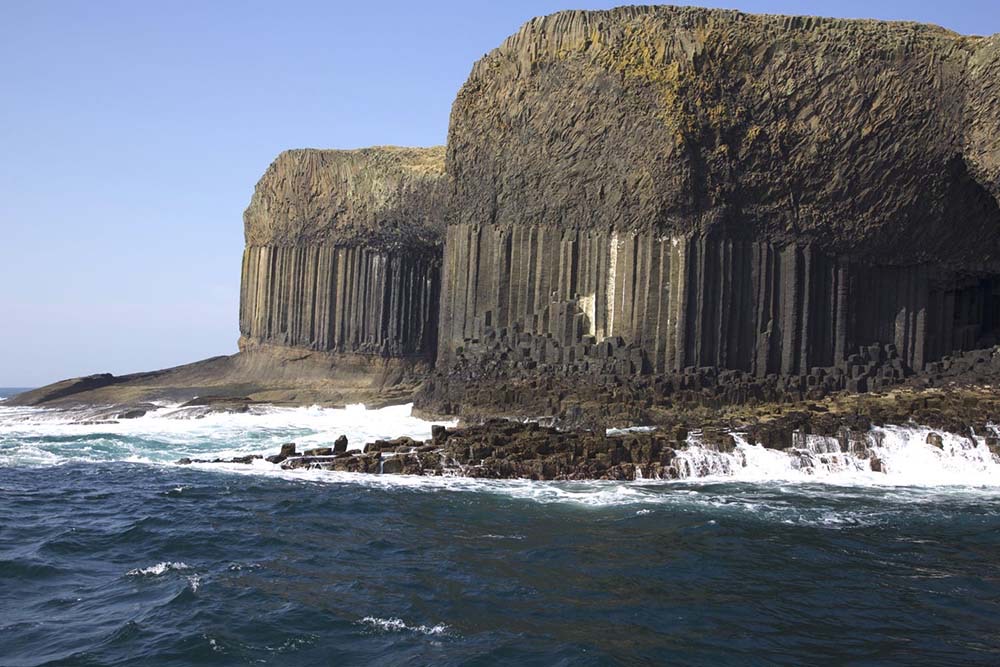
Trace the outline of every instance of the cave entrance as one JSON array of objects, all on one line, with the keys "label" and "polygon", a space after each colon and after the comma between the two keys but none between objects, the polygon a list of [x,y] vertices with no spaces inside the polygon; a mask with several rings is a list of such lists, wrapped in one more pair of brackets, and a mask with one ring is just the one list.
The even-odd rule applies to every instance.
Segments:
[{"label": "cave entrance", "polygon": [[[996,345],[1000,339],[1000,276],[970,277],[954,279],[949,285],[939,287],[931,292],[931,319],[928,340],[928,358],[932,360],[949,355],[956,351],[987,348]],[[935,312],[940,313],[939,317],[933,317]]]}]

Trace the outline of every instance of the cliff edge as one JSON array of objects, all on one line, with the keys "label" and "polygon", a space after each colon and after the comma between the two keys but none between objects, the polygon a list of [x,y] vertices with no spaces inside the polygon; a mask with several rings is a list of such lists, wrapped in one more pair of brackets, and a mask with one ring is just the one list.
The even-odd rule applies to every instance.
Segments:
[{"label": "cliff edge", "polygon": [[1000,267],[998,140],[998,38],[966,37],[934,26],[910,23],[758,15],[688,7],[650,6],[597,11],[568,11],[533,19],[476,64],[452,107],[447,167],[457,186],[458,222],[649,230],[662,234],[711,233],[783,243],[815,241],[827,251],[896,264],[928,262],[995,271]]},{"label": "cliff edge", "polygon": [[533,19],[474,65],[452,108],[446,164],[457,202],[446,233],[437,373],[417,402],[430,412],[456,412],[470,416],[547,414],[559,418],[617,407],[625,422],[655,403],[709,405],[750,402],[792,402],[840,391],[881,391],[923,372],[934,380],[966,351],[991,348],[1000,338],[1000,37],[972,37],[917,23],[759,15],[690,7],[646,6],[597,11],[568,11]]},{"label": "cliff edge", "polygon": [[445,222],[447,184],[444,175],[445,147],[422,148],[382,146],[352,150],[295,149],[282,152],[270,165],[257,184],[251,201],[243,216],[247,246],[323,244],[366,247],[370,249],[433,248],[440,245]]}]

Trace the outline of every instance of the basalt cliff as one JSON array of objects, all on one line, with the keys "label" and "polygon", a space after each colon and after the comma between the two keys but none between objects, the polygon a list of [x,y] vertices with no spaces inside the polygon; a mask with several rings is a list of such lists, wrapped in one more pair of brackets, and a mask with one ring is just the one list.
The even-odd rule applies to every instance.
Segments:
[{"label": "basalt cliff", "polygon": [[246,246],[243,254],[239,320],[239,353],[166,370],[118,377],[106,374],[65,381],[17,397],[10,403],[55,406],[104,405],[113,407],[101,416],[138,415],[148,401],[190,401],[207,409],[243,410],[251,403],[344,405],[355,401],[375,405],[407,401],[433,366],[436,343],[441,249],[448,192],[444,170],[444,148],[376,147],[358,150],[290,150],[279,155],[260,179],[244,215]]},{"label": "basalt cliff", "polygon": [[[748,15],[735,12],[669,7],[627,7],[605,12],[567,12],[533,20],[475,65],[453,108],[446,164],[459,202],[446,236],[437,376],[426,391],[427,403],[466,414],[620,412],[627,403],[638,411],[620,418],[651,418],[650,402],[709,404],[800,399],[842,390],[882,390],[958,350],[991,346],[997,326],[998,222],[998,41],[964,37],[930,25]],[[483,379],[491,374],[509,379],[507,394]]]},{"label": "basalt cliff", "polygon": [[[194,366],[205,377],[196,394],[295,402],[412,401],[426,414],[452,414],[474,421],[496,416],[552,419],[556,423],[594,427],[754,418],[810,404],[842,414],[865,412],[843,397],[907,393],[907,402],[948,387],[982,385],[1000,378],[996,349],[1000,327],[1000,37],[971,37],[916,23],[750,15],[732,11],[668,7],[625,7],[607,11],[570,11],[534,19],[475,64],[453,105],[447,148],[284,152],[266,172],[247,211],[240,313],[240,354]],[[55,390],[56,400],[96,400],[91,378]],[[122,390],[165,381],[111,378],[107,398]],[[167,371],[174,386],[190,385],[181,371]],[[50,387],[20,400],[45,403]]]}]

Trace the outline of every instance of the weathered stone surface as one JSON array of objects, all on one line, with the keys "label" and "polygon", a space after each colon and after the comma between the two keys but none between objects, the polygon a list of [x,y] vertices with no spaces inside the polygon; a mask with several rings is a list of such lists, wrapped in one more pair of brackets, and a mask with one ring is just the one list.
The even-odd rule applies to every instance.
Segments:
[{"label": "weathered stone surface", "polygon": [[355,150],[328,150],[306,149],[284,151],[276,158],[257,184],[252,200],[244,215],[246,242],[248,246],[303,246],[314,245],[357,246],[373,250],[433,248],[438,245],[445,221],[447,182],[444,176],[444,147],[418,148],[382,146]]},{"label": "weathered stone surface", "polygon": [[908,23],[753,15],[730,11],[674,7],[624,7],[606,11],[567,11],[532,20],[474,66],[453,107],[446,164],[457,194],[456,222],[477,225],[542,225],[664,234],[716,233],[771,242],[815,242],[826,252],[873,258],[882,263],[935,263],[998,270],[997,39],[965,37],[934,26]]},{"label": "weathered stone surface", "polygon": [[64,380],[36,389],[21,393],[7,400],[5,405],[24,406],[38,405],[60,400],[80,393],[104,388],[117,383],[121,380],[111,374],[105,373]]},{"label": "weathered stone surface", "polygon": [[303,451],[303,456],[309,457],[320,456],[329,456],[334,453],[332,448],[328,447],[319,447]]},{"label": "weathered stone surface", "polygon": [[965,142],[964,153],[968,158],[970,169],[978,181],[984,184],[993,194],[995,198],[1000,198],[1000,34],[977,41],[975,51],[970,60],[967,71],[968,85],[965,101],[966,119],[967,125],[963,128]]},{"label": "weathered stone surface", "polygon": [[717,389],[712,401],[776,400],[839,391],[882,391],[955,352],[993,346],[1000,335],[1000,209],[997,198],[998,38],[964,37],[937,27],[908,23],[749,15],[728,11],[670,7],[625,7],[599,12],[570,11],[534,19],[475,65],[452,110],[447,162],[457,197],[446,239],[438,350],[439,375],[417,403],[424,409],[493,413],[486,404],[468,405],[472,396],[523,394],[532,382],[552,385],[551,376],[565,377],[564,387],[543,389],[525,401],[537,404],[586,396],[595,377],[645,393],[633,376],[650,375],[670,391],[645,391],[646,402],[683,391]]},{"label": "weathered stone surface", "polygon": [[244,217],[247,246],[243,257],[240,316],[241,348],[259,343],[392,357],[421,356],[433,359],[436,331],[441,237],[447,213],[447,181],[443,171],[444,148],[379,147],[349,151],[331,150],[293,150],[280,154],[260,180]]},{"label": "weathered stone surface", "polygon": [[120,406],[111,410],[103,409],[100,414],[117,415],[126,410],[147,405],[149,401],[184,403],[199,397],[195,403],[184,409],[193,416],[219,411],[249,411],[258,404],[342,406],[355,403],[376,407],[408,402],[433,365],[424,357],[402,358],[312,350],[243,340],[243,350],[238,354],[210,359],[164,370],[120,376],[103,375],[98,383],[82,380],[68,380],[8,399],[7,405],[42,405],[53,408],[78,409],[82,406]]},{"label": "weathered stone surface", "polygon": [[278,464],[291,457],[298,456],[295,443],[287,443],[282,445],[278,454],[266,457],[266,461],[273,464]]},{"label": "weathered stone surface", "polygon": [[[546,420],[561,426],[592,429],[650,424],[683,424],[689,428],[701,428],[728,414],[736,416],[770,410],[781,413],[801,405],[808,412],[828,402],[859,400],[872,394],[872,405],[881,405],[882,398],[900,391],[912,391],[929,396],[932,403],[939,403],[952,392],[992,392],[1000,383],[1000,346],[950,355],[914,373],[902,373],[895,367],[899,359],[882,349],[878,356],[873,348],[851,357],[856,362],[849,370],[814,368],[806,375],[781,376],[773,373],[760,378],[746,372],[690,367],[680,373],[624,376],[615,372],[613,363],[608,370],[585,376],[578,370],[557,365],[540,365],[528,371],[493,357],[474,357],[434,374],[422,387],[415,402],[417,414],[426,417],[457,415],[469,423],[497,417]],[[910,402],[920,424],[932,426],[944,423],[950,432],[964,433],[974,421],[986,429],[986,410],[970,409],[962,426],[962,402],[948,399],[948,417],[924,409],[920,400]],[[904,422],[910,418],[901,409],[893,415]],[[441,434],[434,441],[443,442]]]},{"label": "weathered stone surface", "polygon": [[[215,464],[224,463],[250,465],[255,461],[264,458],[260,455],[248,455],[240,457],[235,457],[227,459],[218,458],[212,459],[193,459],[185,457],[176,461],[176,465],[188,465],[196,463],[210,463]],[[266,460],[273,463],[280,459],[280,455],[266,457]]]}]

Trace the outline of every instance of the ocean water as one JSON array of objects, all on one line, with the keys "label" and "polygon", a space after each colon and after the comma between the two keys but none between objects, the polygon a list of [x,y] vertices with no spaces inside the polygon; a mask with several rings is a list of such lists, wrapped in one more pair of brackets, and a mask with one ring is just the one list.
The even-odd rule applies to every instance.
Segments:
[{"label": "ocean water", "polygon": [[356,475],[316,471],[283,471],[262,461],[252,466],[172,465],[176,458],[275,452],[282,442],[323,445],[344,433],[355,447],[375,437],[429,437],[430,424],[411,417],[407,405],[383,410],[270,409],[251,414],[203,416],[168,406],[139,419],[113,424],[74,424],[72,416],[37,409],[5,408],[0,402],[0,665],[647,665],[846,664],[859,665],[1000,665],[1000,465],[976,438],[949,438],[941,450],[926,444],[926,431],[916,428],[884,429],[877,438],[885,475],[817,440],[809,445],[814,464],[741,441],[735,454],[721,455],[694,447],[686,455],[695,478],[680,481],[554,483]]}]

